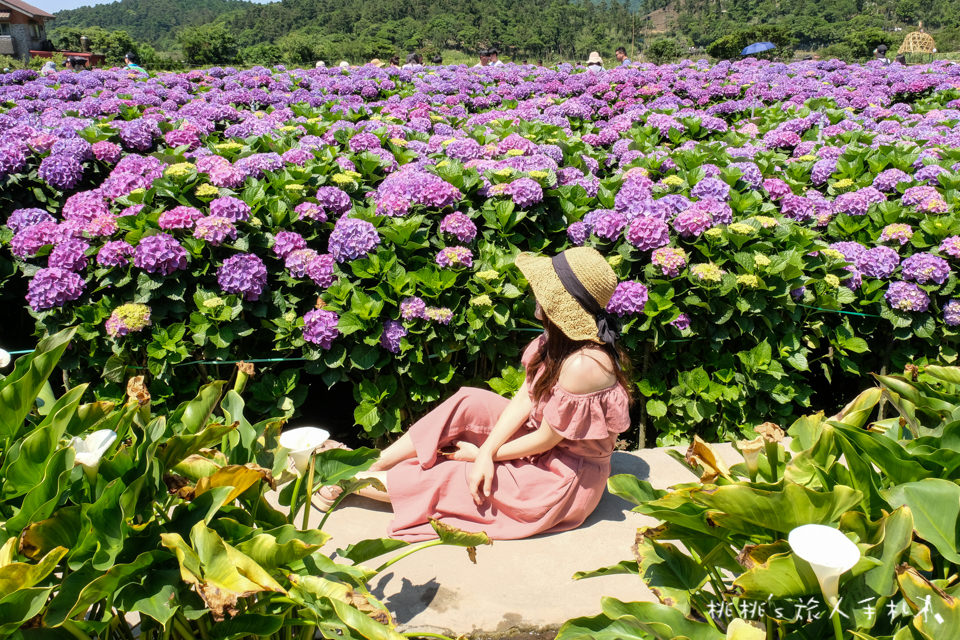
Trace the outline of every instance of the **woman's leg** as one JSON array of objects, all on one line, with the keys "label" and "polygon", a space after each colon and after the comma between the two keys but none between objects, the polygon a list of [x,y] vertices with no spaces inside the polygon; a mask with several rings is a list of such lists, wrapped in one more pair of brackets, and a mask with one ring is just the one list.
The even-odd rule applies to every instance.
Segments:
[{"label": "woman's leg", "polygon": [[[372,486],[368,486],[358,491],[359,495],[379,501],[389,503],[390,499],[387,491],[382,491]],[[385,489],[387,488],[387,474],[385,470],[383,471],[370,471],[358,473],[356,477],[359,479],[376,479],[382,484]]]},{"label": "woman's leg", "polygon": [[399,439],[381,451],[379,458],[374,463],[370,468],[370,471],[384,471],[390,469],[401,461],[415,457],[416,452],[412,438],[407,431]]}]

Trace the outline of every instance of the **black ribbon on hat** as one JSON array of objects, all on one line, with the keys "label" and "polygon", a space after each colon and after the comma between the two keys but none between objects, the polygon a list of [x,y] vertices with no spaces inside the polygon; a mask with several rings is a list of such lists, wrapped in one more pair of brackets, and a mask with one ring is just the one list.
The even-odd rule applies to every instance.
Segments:
[{"label": "black ribbon on hat", "polygon": [[598,329],[597,336],[605,344],[614,345],[619,336],[620,328],[618,320],[603,308],[584,286],[570,266],[563,251],[552,258],[553,268],[567,292],[580,304],[582,308],[594,317]]}]

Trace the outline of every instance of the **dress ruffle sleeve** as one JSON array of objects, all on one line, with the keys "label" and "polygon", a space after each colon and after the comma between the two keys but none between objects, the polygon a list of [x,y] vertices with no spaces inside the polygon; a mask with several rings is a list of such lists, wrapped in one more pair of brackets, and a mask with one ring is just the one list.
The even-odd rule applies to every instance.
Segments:
[{"label": "dress ruffle sleeve", "polygon": [[596,440],[608,438],[612,434],[618,434],[627,430],[630,425],[628,395],[621,385],[589,394],[572,394],[557,385],[543,407],[543,417],[554,431],[569,440]]}]

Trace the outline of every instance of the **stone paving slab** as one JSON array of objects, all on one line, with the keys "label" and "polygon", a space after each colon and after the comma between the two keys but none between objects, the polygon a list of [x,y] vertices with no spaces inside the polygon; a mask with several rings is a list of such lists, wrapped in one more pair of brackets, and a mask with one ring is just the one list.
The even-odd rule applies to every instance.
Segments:
[{"label": "stone paving slab", "polygon": [[[464,634],[488,637],[523,630],[554,629],[570,618],[598,614],[601,596],[612,596],[625,601],[655,600],[636,575],[616,575],[573,581],[575,571],[596,569],[632,558],[631,550],[637,527],[656,524],[651,518],[629,511],[633,505],[607,492],[595,512],[578,530],[513,541],[498,541],[477,550],[477,563],[472,565],[465,549],[440,546],[423,550],[400,561],[372,580],[371,592],[383,600],[397,620],[400,632],[429,631],[451,635]],[[388,505],[352,495],[330,517],[323,529],[333,537],[324,550],[328,553],[364,539],[384,536],[392,515]],[[662,449],[649,449],[634,453],[616,452],[612,459],[613,473],[632,473],[660,488],[694,480],[694,476]],[[728,444],[716,448],[730,464],[743,460]],[[310,523],[317,525],[322,515],[314,511]]]}]

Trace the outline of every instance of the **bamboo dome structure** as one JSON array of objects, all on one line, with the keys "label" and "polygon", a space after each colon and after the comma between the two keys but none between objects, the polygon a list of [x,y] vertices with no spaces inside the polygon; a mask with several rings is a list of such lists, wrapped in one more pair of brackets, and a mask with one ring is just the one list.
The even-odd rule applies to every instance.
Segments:
[{"label": "bamboo dome structure", "polygon": [[936,44],[932,36],[924,31],[921,22],[918,30],[907,35],[897,52],[898,54],[915,53],[933,54],[935,51]]}]

